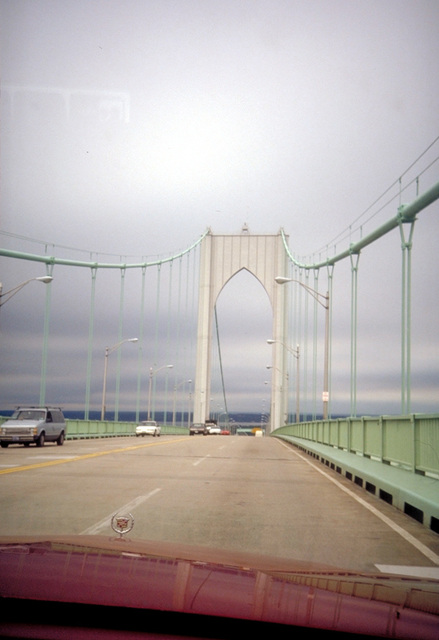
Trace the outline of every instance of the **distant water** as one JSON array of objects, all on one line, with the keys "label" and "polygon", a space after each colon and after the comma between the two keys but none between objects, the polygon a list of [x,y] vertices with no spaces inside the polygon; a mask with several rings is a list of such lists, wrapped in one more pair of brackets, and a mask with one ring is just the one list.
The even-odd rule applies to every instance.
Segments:
[{"label": "distant water", "polygon": [[[239,413],[229,413],[229,421],[232,420],[238,424],[261,424],[261,414],[259,413],[249,413],[241,412]],[[119,411],[118,420],[124,422],[136,422],[136,414],[132,411]],[[65,417],[69,419],[84,419],[84,411],[64,410]],[[177,412],[175,421],[177,426],[182,425],[186,426],[188,423],[188,414]],[[100,420],[101,411],[89,411],[89,420]],[[154,419],[163,424],[165,420],[164,412],[156,411],[154,415]],[[167,412],[166,417],[166,423],[171,425],[173,418],[172,412]],[[114,412],[108,411],[106,414],[106,420],[113,421],[115,417]],[[0,416],[8,416],[12,414],[13,410],[0,410]],[[146,420],[147,416],[146,412],[140,412],[139,421]],[[311,416],[307,416],[301,415],[301,421],[312,420]],[[225,424],[225,417],[222,413],[221,420],[221,424]],[[290,417],[291,423],[295,422],[295,415]],[[346,417],[341,415],[333,415],[332,418]],[[323,415],[317,415],[315,419],[321,420]],[[266,422],[266,416],[263,417],[262,423]]]},{"label": "distant water", "polygon": [[[253,413],[231,413],[228,420],[232,419],[237,423],[261,423],[261,414]],[[118,417],[119,421],[136,422],[136,416],[135,412],[129,411],[119,411]],[[64,413],[67,419],[84,419],[84,411],[73,411],[65,410]],[[177,412],[175,419],[177,425],[182,424],[187,426],[188,420],[188,414]],[[154,415],[154,419],[162,423],[166,420],[164,412],[156,411]],[[100,420],[101,415],[100,411],[89,411],[89,420]],[[166,419],[167,424],[172,423],[173,417],[172,412],[167,412]],[[106,414],[106,419],[111,421],[114,420],[114,412],[108,411]],[[147,414],[140,412],[140,420],[147,420]],[[221,417],[221,423],[224,424],[225,418],[224,413]]]}]

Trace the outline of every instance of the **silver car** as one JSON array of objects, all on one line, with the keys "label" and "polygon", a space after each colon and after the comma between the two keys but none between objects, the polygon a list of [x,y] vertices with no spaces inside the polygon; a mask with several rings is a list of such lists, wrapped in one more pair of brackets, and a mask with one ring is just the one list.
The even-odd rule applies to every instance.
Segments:
[{"label": "silver car", "polygon": [[65,419],[63,413],[59,407],[19,407],[9,419],[0,426],[0,441],[1,447],[6,448],[10,444],[24,444],[26,447],[33,443],[40,447],[47,441],[55,442],[59,445],[63,445],[65,438],[67,429]]}]

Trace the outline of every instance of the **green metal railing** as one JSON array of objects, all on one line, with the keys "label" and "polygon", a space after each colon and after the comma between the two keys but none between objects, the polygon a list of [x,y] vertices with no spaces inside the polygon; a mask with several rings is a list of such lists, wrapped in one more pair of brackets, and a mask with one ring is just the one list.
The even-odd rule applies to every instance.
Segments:
[{"label": "green metal railing", "polygon": [[92,420],[66,419],[67,431],[67,439],[73,439],[96,438],[104,437],[127,436],[134,436],[137,423],[131,422],[108,421]]},{"label": "green metal railing", "polygon": [[[71,419],[66,419],[67,430],[66,439],[68,440],[94,438],[113,437],[128,437],[135,436],[135,430],[138,422],[108,421]],[[184,435],[189,433],[188,428],[170,425],[161,425],[161,435]],[[0,416],[0,425],[8,419],[8,417]]]},{"label": "green metal railing", "polygon": [[[131,436],[135,436],[135,430],[138,423],[134,422],[107,421],[93,420],[76,420],[66,419],[67,429],[67,439],[78,439],[93,438]],[[171,425],[161,425],[161,435],[181,435],[188,434],[189,429]]]},{"label": "green metal railing", "polygon": [[320,421],[311,421],[287,425],[272,431],[271,436],[290,436],[314,442],[380,461],[386,464],[394,464],[416,473],[438,475],[439,471],[439,414],[412,414],[404,416],[394,416],[343,418]]}]

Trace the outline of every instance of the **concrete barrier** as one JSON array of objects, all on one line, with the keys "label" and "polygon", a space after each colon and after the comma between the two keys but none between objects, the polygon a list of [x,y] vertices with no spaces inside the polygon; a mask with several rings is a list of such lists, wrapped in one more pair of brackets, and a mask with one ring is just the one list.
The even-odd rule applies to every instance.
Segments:
[{"label": "concrete barrier", "polygon": [[425,475],[412,473],[398,466],[383,464],[379,461],[345,451],[332,446],[312,442],[308,440],[286,435],[275,435],[277,437],[290,443],[322,464],[342,475],[373,495],[400,510],[436,533],[439,533],[439,480]]}]

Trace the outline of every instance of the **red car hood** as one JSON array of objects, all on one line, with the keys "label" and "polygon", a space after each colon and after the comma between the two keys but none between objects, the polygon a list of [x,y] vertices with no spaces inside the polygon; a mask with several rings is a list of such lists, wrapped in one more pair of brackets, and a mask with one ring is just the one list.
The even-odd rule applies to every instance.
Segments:
[{"label": "red car hood", "polygon": [[0,537],[0,595],[7,603],[19,601],[69,603],[110,607],[123,607],[127,611],[141,610],[174,612],[287,625],[382,637],[435,639],[439,638],[439,581],[394,576],[393,575],[356,573],[335,568],[285,559],[182,545],[95,536],[22,536],[13,538]]}]

